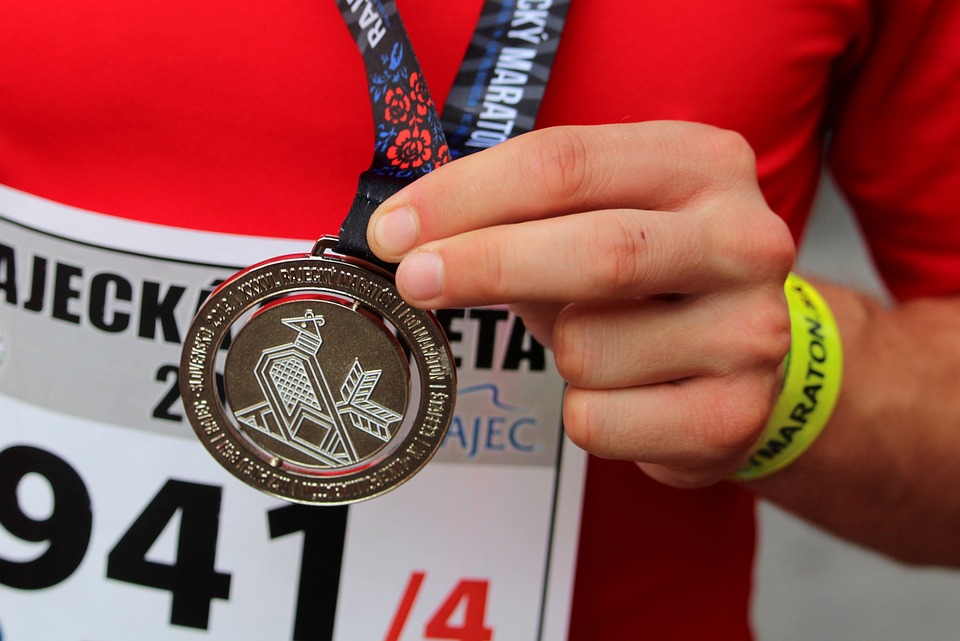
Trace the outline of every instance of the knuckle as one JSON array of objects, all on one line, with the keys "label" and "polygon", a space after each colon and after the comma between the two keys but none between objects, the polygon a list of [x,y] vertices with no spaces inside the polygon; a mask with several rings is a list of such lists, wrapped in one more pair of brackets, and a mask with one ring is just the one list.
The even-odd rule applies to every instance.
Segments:
[{"label": "knuckle", "polygon": [[486,235],[480,234],[470,240],[470,262],[461,269],[448,270],[446,277],[448,282],[462,279],[471,275],[469,286],[473,289],[482,300],[493,300],[510,296],[506,289],[512,282],[507,276],[509,255],[501,249],[495,238]]},{"label": "knuckle", "polygon": [[584,327],[572,314],[564,310],[558,317],[554,327],[553,342],[554,358],[558,372],[565,381],[574,385],[583,384],[586,367],[586,339]]},{"label": "knuckle", "polygon": [[643,232],[622,217],[616,216],[607,224],[598,224],[593,227],[594,242],[586,245],[594,248],[588,262],[583,263],[592,265],[595,283],[600,294],[615,292],[619,293],[630,294],[637,290],[653,276],[647,272],[651,263],[656,261],[643,260]]},{"label": "knuckle", "polygon": [[756,255],[764,267],[760,273],[775,276],[781,285],[787,274],[793,266],[796,256],[796,250],[792,235],[785,221],[775,214],[765,209],[754,225],[754,241],[756,248]]},{"label": "knuckle", "polygon": [[541,185],[546,196],[552,199],[563,201],[580,199],[590,190],[591,180],[591,164],[589,158],[589,147],[584,138],[573,128],[558,127],[544,130],[535,138],[537,144],[531,144],[522,157],[521,171],[524,179],[521,184]]},{"label": "knuckle", "polygon": [[770,287],[771,295],[761,295],[760,300],[745,306],[742,317],[737,324],[740,328],[730,346],[733,356],[731,372],[752,370],[769,371],[778,367],[789,349],[791,341],[791,327],[789,313],[783,300],[781,286]]},{"label": "knuckle", "polygon": [[604,358],[606,352],[609,348],[604,329],[603,311],[583,305],[569,305],[558,315],[554,326],[553,345],[555,362],[558,372],[564,380],[574,386],[591,389],[599,387],[605,379]]},{"label": "knuckle", "polygon": [[746,176],[753,177],[756,173],[756,163],[754,150],[744,136],[737,132],[732,130],[716,128],[709,128],[701,139],[699,150],[704,160],[712,166],[725,171],[727,178],[738,179]]},{"label": "knuckle", "polygon": [[790,230],[783,220],[761,202],[760,206],[752,204],[732,209],[725,213],[730,224],[721,229],[715,229],[712,238],[714,254],[722,257],[734,277],[744,284],[775,283],[781,287],[794,263],[796,255],[795,245]]},{"label": "knuckle", "polygon": [[[757,358],[761,365],[772,366],[778,366],[785,356],[791,346],[791,324],[788,310],[781,296],[774,298],[760,307],[759,311],[755,312],[750,325],[750,331],[760,338],[757,342]],[[777,292],[782,294],[782,288],[778,287]]]}]

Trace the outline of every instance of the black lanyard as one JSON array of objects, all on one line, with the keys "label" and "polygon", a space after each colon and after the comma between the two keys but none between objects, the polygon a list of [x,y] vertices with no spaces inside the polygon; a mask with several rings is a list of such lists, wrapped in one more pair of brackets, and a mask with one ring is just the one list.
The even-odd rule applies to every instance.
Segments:
[{"label": "black lanyard", "polygon": [[558,47],[570,0],[486,0],[469,46],[443,110],[442,121],[453,158],[459,157],[499,143],[533,129]]},{"label": "black lanyard", "polygon": [[402,187],[450,160],[496,144],[533,128],[559,42],[570,0],[486,0],[467,52],[445,106],[442,120],[438,115],[420,67],[393,0],[338,0],[339,9],[364,61],[374,122],[374,152],[371,167],[360,175],[357,194],[342,225],[336,250],[392,271],[396,268],[374,257],[366,243],[366,230],[370,215],[385,200]]}]

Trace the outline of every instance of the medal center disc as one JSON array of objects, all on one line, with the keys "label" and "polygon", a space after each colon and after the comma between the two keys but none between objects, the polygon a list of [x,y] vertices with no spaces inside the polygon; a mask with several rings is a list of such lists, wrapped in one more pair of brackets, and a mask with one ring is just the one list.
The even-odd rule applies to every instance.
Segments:
[{"label": "medal center disc", "polygon": [[266,456],[315,474],[328,476],[351,472],[376,462],[389,453],[389,443],[400,437],[409,398],[409,366],[398,342],[383,323],[373,315],[320,295],[291,297],[265,306],[244,325],[231,345],[225,366],[224,384],[228,406],[245,438]]}]

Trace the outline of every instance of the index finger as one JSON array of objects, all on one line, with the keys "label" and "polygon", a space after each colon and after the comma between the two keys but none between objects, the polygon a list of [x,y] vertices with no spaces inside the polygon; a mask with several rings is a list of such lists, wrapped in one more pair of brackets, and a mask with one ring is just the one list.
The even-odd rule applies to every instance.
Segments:
[{"label": "index finger", "polygon": [[682,122],[651,122],[587,127],[561,127],[532,132],[456,161],[414,182],[384,202],[372,216],[368,230],[369,247],[383,260],[397,262],[410,250],[426,242],[490,226],[534,220],[583,211],[622,208],[675,211],[716,190],[728,188],[744,176],[754,176],[753,153],[739,135],[705,125]]}]

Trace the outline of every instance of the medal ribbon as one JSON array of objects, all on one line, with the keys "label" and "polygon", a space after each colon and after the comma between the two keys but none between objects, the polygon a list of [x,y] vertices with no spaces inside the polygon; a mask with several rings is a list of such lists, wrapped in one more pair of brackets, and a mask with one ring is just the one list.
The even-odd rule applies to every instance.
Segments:
[{"label": "medal ribbon", "polygon": [[405,185],[450,160],[450,156],[440,121],[408,37],[392,0],[338,0],[337,4],[361,54],[366,69],[374,126],[374,155],[371,167],[360,175],[357,194],[342,225],[336,250],[393,271],[396,267],[384,263],[373,255],[366,243],[366,228],[370,215],[387,198]]},{"label": "medal ribbon", "polygon": [[442,120],[452,156],[456,158],[494,145],[533,129],[565,23],[570,0],[486,0],[465,57],[444,107]]},{"label": "medal ribbon", "polygon": [[[366,243],[366,228],[371,214],[384,200],[410,182],[455,158],[485,148],[514,136],[532,130],[556,52],[570,0],[487,0],[445,107],[442,122],[432,101],[422,72],[393,0],[337,0],[338,7],[363,59],[366,70],[374,125],[374,152],[371,167],[360,175],[357,193],[340,231],[336,250],[394,272],[395,265],[384,263],[374,256]],[[444,131],[448,132],[455,144],[448,146]]]}]

